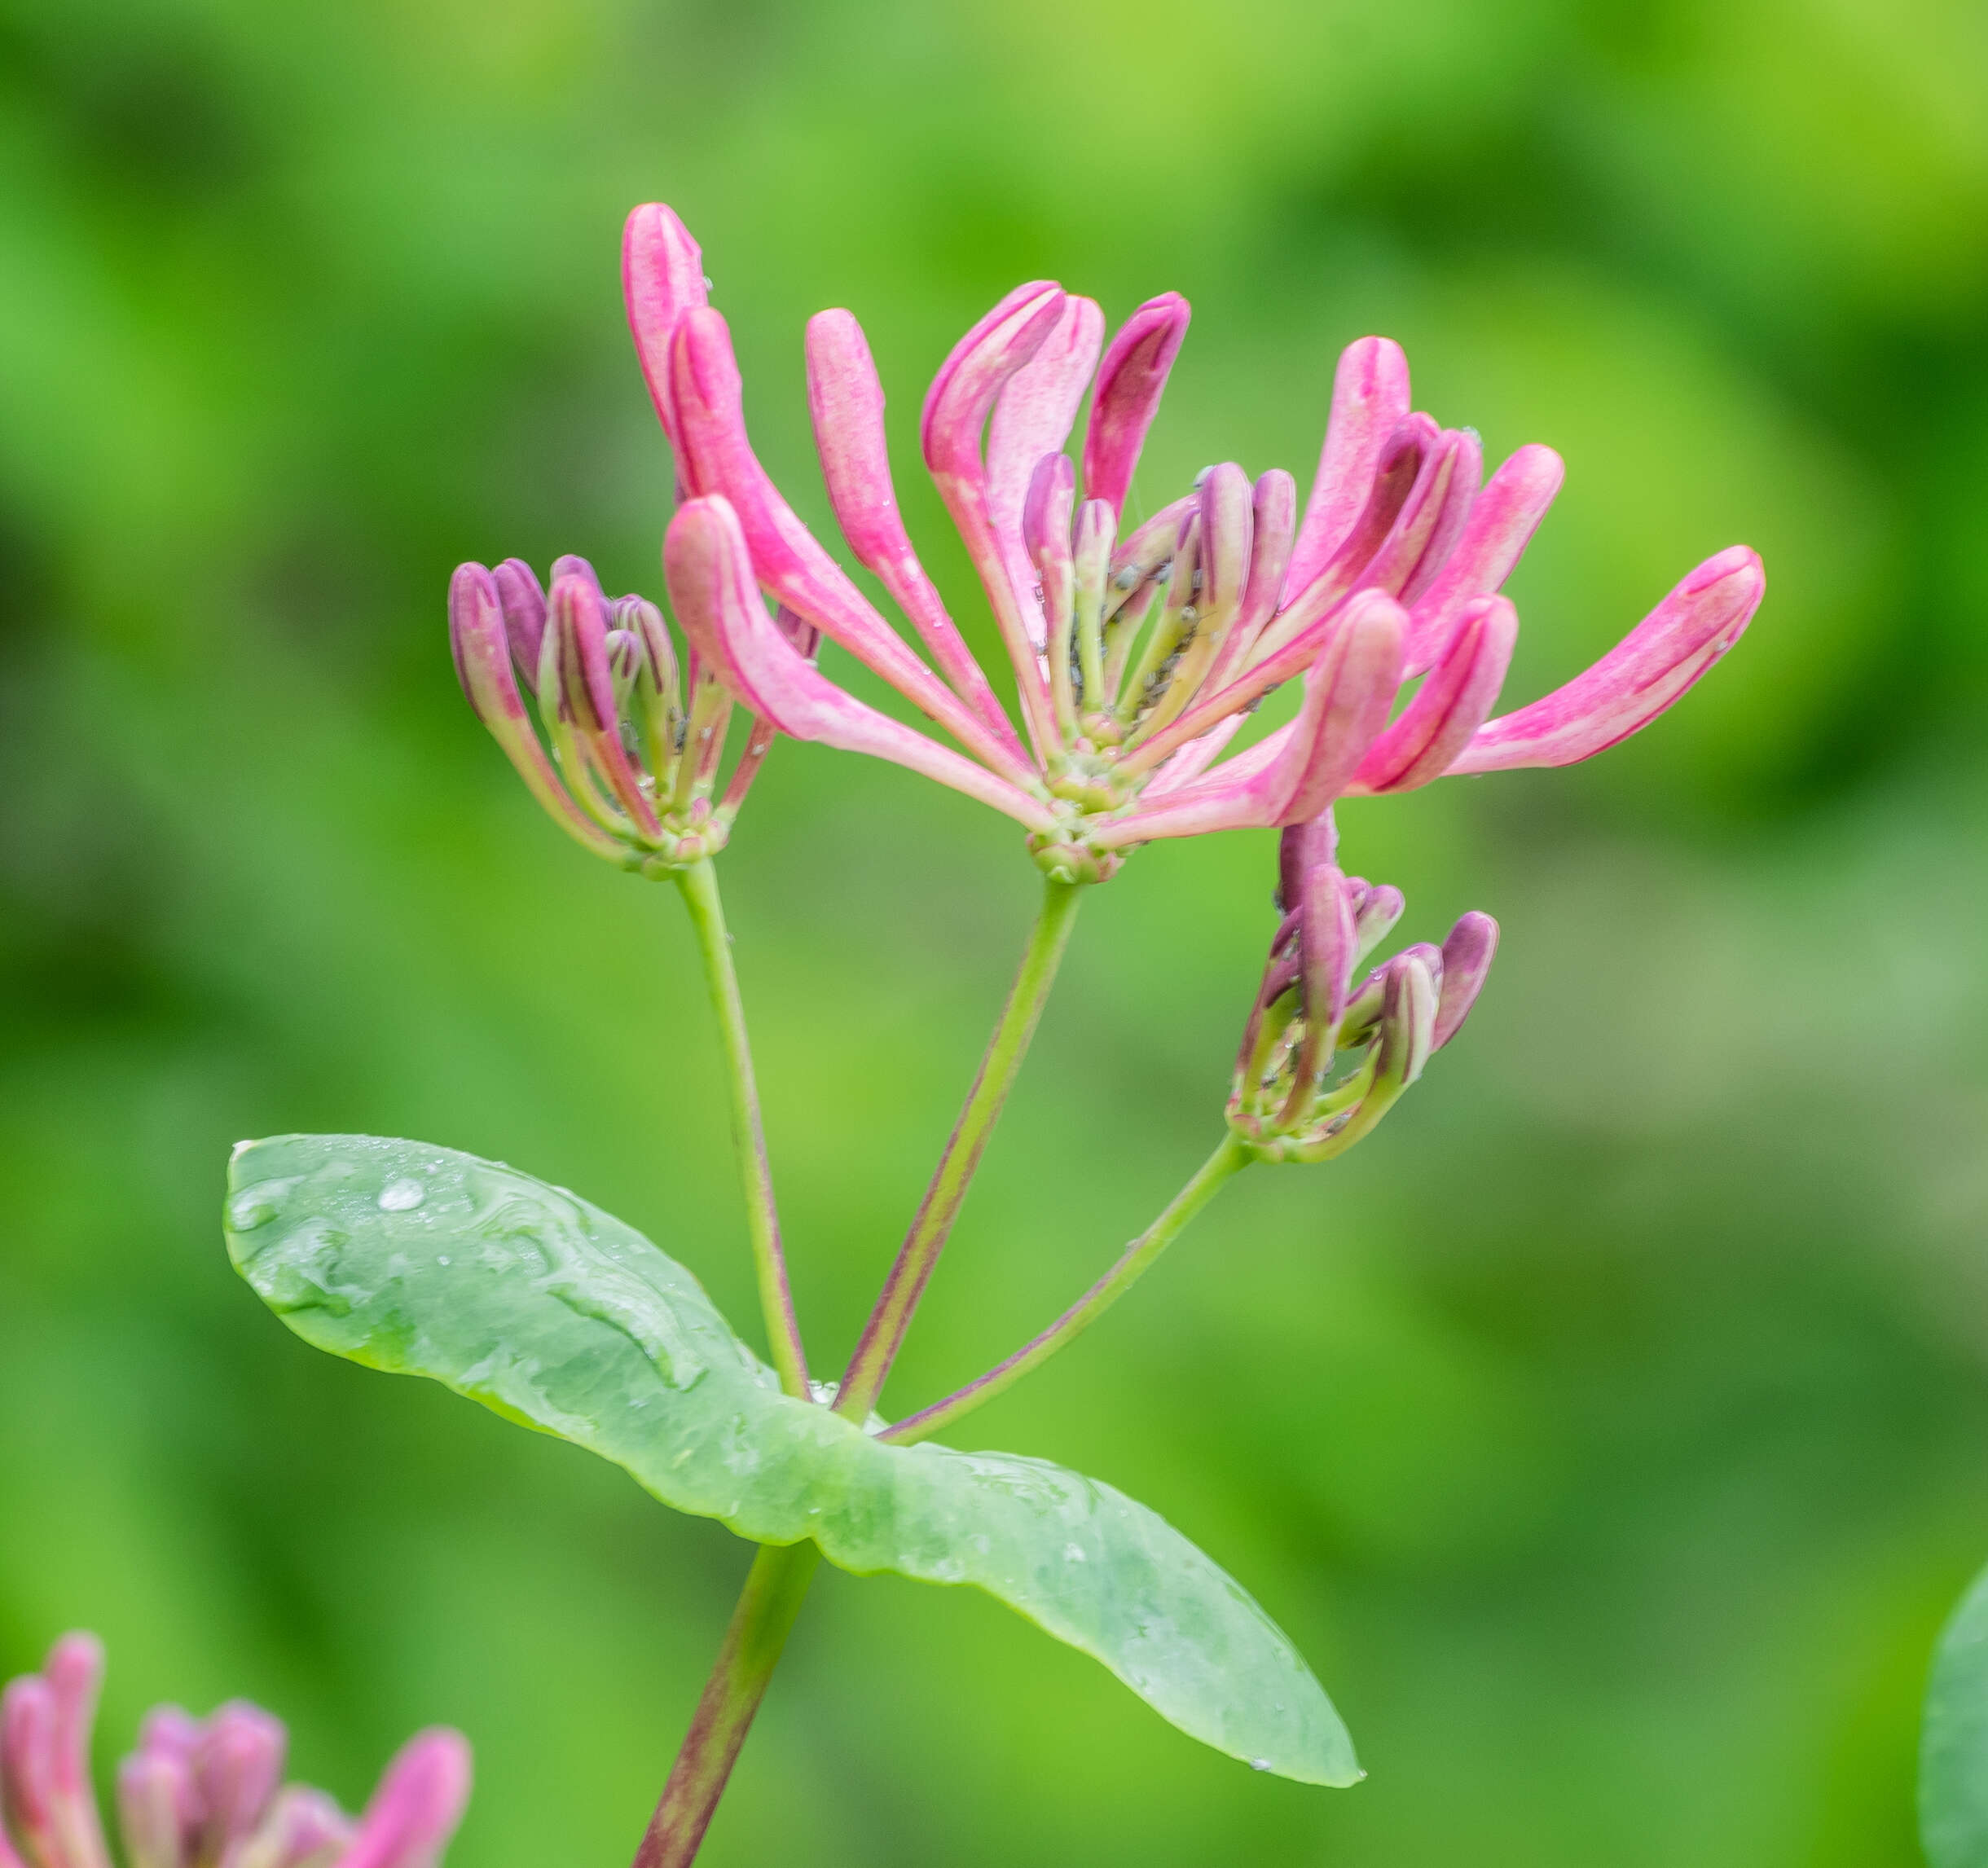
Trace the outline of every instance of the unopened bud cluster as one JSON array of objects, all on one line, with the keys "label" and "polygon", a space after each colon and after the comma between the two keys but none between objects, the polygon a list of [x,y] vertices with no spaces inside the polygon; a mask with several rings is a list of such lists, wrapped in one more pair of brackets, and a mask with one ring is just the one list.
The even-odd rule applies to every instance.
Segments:
[{"label": "unopened bud cluster", "polygon": [[[393,1760],[363,1816],[350,1818],[325,1792],[283,1782],[288,1739],[283,1723],[253,1704],[232,1701],[203,1721],[170,1706],[155,1708],[143,1722],[138,1749],[122,1761],[117,1775],[117,1825],[128,1868],[435,1868],[460,1822],[469,1789],[469,1747],[457,1732],[436,1729],[416,1735]],[[100,1645],[88,1635],[72,1634],[56,1642],[42,1672],[10,1681],[0,1707],[0,1868],[110,1868],[112,1860],[90,1778],[90,1742],[103,1664]]]},{"label": "unopened bud cluster", "polygon": [[[718,789],[734,701],[715,670],[691,650],[681,661],[660,609],[639,595],[607,599],[591,564],[570,555],[554,563],[549,597],[529,566],[513,558],[490,570],[472,563],[458,569],[451,589],[451,634],[459,676],[471,704],[550,815],[586,847],[628,869],[653,875],[682,868],[719,851],[772,742],[774,729],[755,720],[722,796]],[[789,639],[803,656],[813,653],[816,632],[783,616]],[[527,692],[535,700],[543,744],[525,704]]]},{"label": "unopened bud cluster", "polygon": [[1264,1161],[1321,1162],[1343,1153],[1370,1132],[1464,1022],[1489,972],[1498,943],[1497,923],[1475,911],[1460,918],[1441,947],[1420,943],[1404,949],[1353,985],[1353,974],[1400,919],[1405,903],[1398,890],[1344,874],[1333,861],[1335,839],[1330,816],[1286,831],[1282,840],[1279,899],[1284,911],[1240,1048],[1226,1116],[1232,1131]]}]

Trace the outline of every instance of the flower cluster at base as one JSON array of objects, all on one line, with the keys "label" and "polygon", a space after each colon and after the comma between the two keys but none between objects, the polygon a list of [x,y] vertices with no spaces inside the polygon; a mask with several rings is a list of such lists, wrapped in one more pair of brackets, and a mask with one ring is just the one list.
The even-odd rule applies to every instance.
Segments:
[{"label": "flower cluster at base", "polygon": [[[733,705],[732,694],[693,648],[680,663],[661,610],[639,595],[607,600],[591,564],[570,555],[555,561],[549,597],[529,566],[513,558],[490,570],[477,563],[459,566],[451,585],[449,630],[459,677],[472,705],[552,819],[587,848],[634,872],[659,876],[717,853],[773,740],[772,728],[754,721],[727,788],[714,804]],[[812,653],[816,632],[796,619],[782,618],[786,641],[801,655]],[[523,692],[534,697],[546,744],[533,731]]]},{"label": "flower cluster at base", "polygon": [[[254,1706],[234,1701],[200,1721],[172,1706],[155,1708],[143,1722],[138,1750],[123,1760],[117,1777],[119,1824],[128,1868],[434,1868],[460,1822],[470,1788],[470,1752],[460,1734],[439,1728],[416,1734],[391,1762],[363,1816],[351,1819],[323,1791],[282,1782],[287,1739],[283,1723]],[[103,1664],[101,1646],[91,1636],[72,1633],[55,1643],[42,1672],[8,1683],[0,1714],[0,1868],[110,1868],[111,1859],[90,1778],[90,1741]]]},{"label": "flower cluster at base", "polygon": [[[1013,720],[922,567],[899,514],[887,451],[880,380],[860,327],[847,310],[818,313],[806,333],[809,404],[829,502],[851,552],[891,595],[924,653],[888,622],[799,519],[755,456],[744,421],[741,381],[725,319],[710,305],[701,249],[667,207],[637,208],[625,231],[624,284],[636,349],[675,459],[683,502],[665,540],[666,572],[679,622],[743,705],[784,733],[890,759],[978,798],[1023,824],[1038,864],[1065,881],[1102,880],[1140,842],[1226,829],[1308,824],[1338,797],[1403,791],[1445,775],[1581,761],[1646,726],[1683,694],[1740,637],[1765,589],[1758,556],[1734,546],[1690,572],[1638,627],[1586,673],[1538,701],[1493,718],[1517,635],[1516,612],[1500,591],[1560,486],[1563,464],[1550,447],[1522,446],[1485,479],[1478,437],[1412,410],[1406,359],[1388,340],[1361,338],[1341,356],[1317,474],[1301,517],[1293,477],[1222,463],[1135,529],[1124,526],[1136,466],[1190,319],[1186,301],[1170,292],[1140,305],[1107,344],[1099,305],[1047,281],[1016,288],[961,339],[930,387],[919,430],[923,458],[976,568],[1018,685]],[[949,746],[856,698],[820,671],[790,635],[794,618],[813,626],[890,683],[954,742]],[[1303,686],[1295,719],[1217,764],[1255,706],[1291,681]],[[1087,395],[1090,410],[1079,463],[1062,451]]]},{"label": "flower cluster at base", "polygon": [[[1312,1162],[1333,1158],[1370,1133],[1427,1064],[1463,1024],[1489,971],[1498,938],[1496,921],[1476,911],[1461,917],[1440,948],[1419,943],[1402,951],[1352,987],[1352,972],[1394,926],[1405,906],[1397,889],[1346,876],[1335,862],[1336,837],[1329,812],[1311,824],[1286,829],[1281,842],[1279,901],[1283,913],[1239,1051],[1226,1117],[1232,1132],[1263,1162]],[[1337,1083],[1331,1082],[1339,1053],[1361,1052],[1358,1064]]]}]

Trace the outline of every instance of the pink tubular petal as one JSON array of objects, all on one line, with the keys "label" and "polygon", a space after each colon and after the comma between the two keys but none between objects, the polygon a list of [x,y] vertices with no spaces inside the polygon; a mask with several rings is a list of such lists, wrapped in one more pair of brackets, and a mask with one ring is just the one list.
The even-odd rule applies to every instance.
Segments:
[{"label": "pink tubular petal", "polygon": [[986,456],[987,509],[1012,585],[1020,592],[1032,643],[1040,650],[1047,632],[1040,609],[1033,601],[1029,559],[1022,536],[1022,512],[1032,475],[1043,456],[1063,447],[1097,363],[1103,332],[1103,312],[1094,301],[1072,294],[1065,299],[1061,318],[1031,358],[1011,374],[1000,390],[987,429]]},{"label": "pink tubular petal", "polygon": [[55,1848],[50,1868],[110,1868],[110,1859],[101,1826],[91,1771],[91,1739],[104,1664],[102,1645],[93,1635],[73,1633],[60,1638],[51,1650],[42,1672],[50,1694],[48,1810]]},{"label": "pink tubular petal", "polygon": [[1510,600],[1500,596],[1472,599],[1447,649],[1409,707],[1378,739],[1363,759],[1352,789],[1371,793],[1405,790],[1424,785],[1445,774],[1490,714],[1505,678],[1518,635],[1518,618]]},{"label": "pink tubular petal", "polygon": [[1409,571],[1438,514],[1431,503],[1436,477],[1445,462],[1445,436],[1431,418],[1417,413],[1405,420],[1383,446],[1366,503],[1332,556],[1301,585],[1287,571],[1283,606],[1259,632],[1251,657],[1257,662],[1283,650],[1298,632],[1333,610],[1357,589],[1375,583],[1393,593]]},{"label": "pink tubular petal", "polygon": [[[1454,530],[1462,521],[1450,493],[1460,470],[1468,474],[1481,459],[1476,442],[1458,431],[1443,430],[1429,437],[1422,448],[1414,482],[1388,533],[1357,574],[1357,587],[1382,589],[1399,598],[1422,567],[1446,520]],[[1429,419],[1418,416],[1405,425],[1405,432],[1427,433],[1420,425]],[[1462,499],[1465,512],[1476,488],[1473,480]]]},{"label": "pink tubular petal", "polygon": [[1433,1028],[1432,1049],[1440,1049],[1454,1037],[1467,1019],[1489,974],[1496,952],[1499,933],[1498,925],[1490,916],[1472,910],[1459,918],[1442,946],[1440,998]]},{"label": "pink tubular petal", "polygon": [[37,1863],[46,1859],[55,1848],[54,1696],[46,1681],[37,1674],[10,1681],[0,1699],[0,1816]]},{"label": "pink tubular petal", "polygon": [[671,380],[670,348],[677,326],[685,314],[709,302],[701,250],[673,211],[661,204],[649,204],[634,209],[624,226],[622,267],[626,310],[640,366],[663,428],[674,448],[680,444]]},{"label": "pink tubular petal", "polygon": [[982,434],[1002,389],[1051,339],[1064,323],[1067,296],[1052,282],[1035,282],[1010,292],[970,331],[942,366],[927,394],[921,416],[921,440],[925,460],[984,587],[1017,676],[1025,719],[1037,747],[1047,749],[1059,743],[1045,680],[1036,658],[1029,592],[1016,587],[992,500],[988,470],[982,453]]},{"label": "pink tubular petal", "polygon": [[1199,737],[1185,743],[1160,763],[1141,795],[1148,799],[1156,798],[1193,782],[1211,766],[1247,721],[1247,713],[1239,712],[1229,715]]},{"label": "pink tubular petal", "polygon": [[1383,726],[1397,685],[1407,618],[1396,602],[1382,592],[1363,592],[1334,618],[1310,672],[1298,717],[1290,726],[1195,782],[1100,827],[1096,840],[1110,848],[1153,838],[1253,825],[1296,824],[1317,818],[1345,789],[1368,747]]},{"label": "pink tubular petal", "polygon": [[1572,763],[1592,756],[1643,727],[1687,692],[1742,635],[1764,595],[1764,571],[1756,552],[1735,546],[1715,556],[1690,573],[1636,629],[1584,673],[1542,699],[1480,727],[1449,769],[1458,773]]},{"label": "pink tubular petal", "polygon": [[777,600],[820,628],[895,688],[973,754],[1001,771],[1018,772],[1016,754],[891,628],[788,506],[754,455],[743,424],[741,382],[724,319],[716,311],[701,308],[681,319],[672,347],[671,386],[682,436],[680,454],[687,488],[695,495],[722,494],[732,505],[749,543],[756,580]]},{"label": "pink tubular petal", "polygon": [[1404,494],[1426,457],[1424,443],[1435,438],[1434,425],[1423,416],[1402,428],[1383,467],[1367,510],[1339,554],[1260,632],[1248,657],[1249,666],[1190,706],[1173,722],[1134,749],[1121,763],[1121,770],[1132,776],[1150,768],[1312,664],[1337,630],[1350,590],[1361,582],[1374,539],[1395,534]]},{"label": "pink tubular petal", "polygon": [[[1346,790],[1367,749],[1385,725],[1399,683],[1408,618],[1400,605],[1382,593],[1367,591],[1349,604],[1339,640],[1322,653],[1308,679],[1308,692],[1291,745],[1273,769],[1291,788],[1273,821],[1283,824],[1307,821],[1325,811]],[[1325,688],[1323,699],[1314,704],[1309,688]],[[1307,746],[1306,724],[1313,722]]]},{"label": "pink tubular petal", "polygon": [[1260,477],[1252,490],[1252,553],[1240,612],[1209,678],[1212,684],[1224,683],[1246,660],[1259,635],[1274,613],[1285,584],[1286,574],[1295,540],[1296,515],[1295,480],[1282,469],[1270,469]]},{"label": "pink tubular petal", "polygon": [[1435,660],[1465,602],[1498,591],[1513,570],[1562,484],[1565,471],[1559,455],[1549,447],[1535,444],[1520,448],[1496,470],[1472,503],[1461,532],[1433,576],[1411,601],[1411,631],[1408,661],[1409,675],[1418,674]]},{"label": "pink tubular petal", "polygon": [[452,577],[449,600],[451,640],[460,680],[473,710],[507,754],[535,799],[564,829],[594,853],[618,860],[623,852],[619,844],[592,820],[571,798],[533,731],[512,671],[512,661],[496,583],[484,566],[466,563]]},{"label": "pink tubular petal", "polygon": [[222,1707],[209,1720],[194,1760],[195,1782],[205,1816],[200,1853],[203,1859],[221,1862],[233,1845],[246,1839],[258,1826],[280,1784],[288,1737],[282,1722],[253,1705],[235,1701]]},{"label": "pink tubular petal", "polygon": [[884,421],[885,394],[858,320],[847,310],[831,310],[816,314],[807,326],[807,353],[811,414],[829,495],[839,525],[859,560],[877,576],[908,617],[955,691],[1005,743],[1018,767],[1027,763],[1021,745],[984,674],[970,652],[917,555],[901,519],[891,474]]},{"label": "pink tubular petal", "polygon": [[1410,608],[1440,574],[1462,535],[1484,481],[1481,439],[1473,429],[1446,432],[1452,451],[1451,468],[1432,527],[1423,543],[1420,557],[1401,585],[1399,599]]},{"label": "pink tubular petal", "polygon": [[1239,612],[1251,574],[1254,541],[1253,490],[1241,467],[1229,462],[1210,469],[1200,486],[1201,542],[1199,561],[1202,582],[1194,597],[1203,629],[1226,627]]},{"label": "pink tubular petal", "polygon": [[1108,501],[1115,513],[1122,512],[1146,437],[1189,324],[1191,312],[1185,299],[1169,292],[1141,304],[1114,336],[1099,367],[1082,459],[1084,498]]},{"label": "pink tubular petal", "polygon": [[789,736],[886,758],[974,797],[1036,829],[1053,821],[1049,809],[1027,792],[848,695],[814,668],[769,617],[752,582],[749,549],[735,512],[721,495],[693,499],[678,511],[666,534],[663,562],[672,603],[688,636],[744,705]]},{"label": "pink tubular petal", "polygon": [[363,1815],[349,1847],[338,1858],[337,1868],[433,1868],[460,1824],[471,1789],[470,1747],[460,1733],[446,1729],[430,1729],[411,1738],[389,1765]]},{"label": "pink tubular petal", "polygon": [[[191,1788],[186,1765],[178,1759],[142,1752],[123,1759],[117,1773],[116,1791],[120,1827],[131,1868],[184,1868],[187,1843],[186,1807]],[[12,1858],[0,1849],[0,1863]]]},{"label": "pink tubular petal", "polygon": [[1380,337],[1366,337],[1348,346],[1339,358],[1319,467],[1289,566],[1286,589],[1302,590],[1337,553],[1366,503],[1383,449],[1410,410],[1409,371],[1400,346]]}]

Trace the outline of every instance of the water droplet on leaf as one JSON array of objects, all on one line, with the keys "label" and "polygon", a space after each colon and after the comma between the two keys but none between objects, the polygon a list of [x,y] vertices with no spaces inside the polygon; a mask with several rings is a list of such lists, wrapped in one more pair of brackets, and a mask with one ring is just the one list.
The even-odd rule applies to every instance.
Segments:
[{"label": "water droplet on leaf", "polygon": [[230,1224],[236,1233],[245,1233],[262,1225],[276,1215],[277,1207],[275,1202],[260,1192],[251,1190],[237,1195],[230,1202],[229,1213]]},{"label": "water droplet on leaf", "polygon": [[389,1183],[378,1197],[377,1204],[382,1211],[394,1212],[410,1211],[420,1206],[426,1197],[426,1191],[420,1183],[410,1178],[400,1177]]}]

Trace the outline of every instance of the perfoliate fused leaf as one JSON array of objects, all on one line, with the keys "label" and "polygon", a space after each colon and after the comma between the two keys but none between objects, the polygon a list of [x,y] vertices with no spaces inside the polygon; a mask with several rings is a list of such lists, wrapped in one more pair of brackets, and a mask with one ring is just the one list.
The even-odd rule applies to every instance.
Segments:
[{"label": "perfoliate fused leaf", "polygon": [[886,1445],[825,1408],[783,1395],[775,1375],[736,1336],[693,1277],[640,1235],[578,1198],[502,1166],[424,1144],[369,1137],[293,1136],[243,1145],[232,1161],[227,1224],[230,1254],[248,1282],[295,1332],[315,1346],[381,1370],[428,1376],[517,1422],[564,1438],[618,1463],[666,1505],[720,1520],[746,1539],[785,1545],[810,1538],[841,1568],[980,1588],[1106,1667],[1177,1728],[1234,1756],[1300,1782],[1345,1786],[1361,1775],[1343,1722],[1291,1643],[1237,1583],[1155,1514],[1110,1487],[1040,1459]]}]

